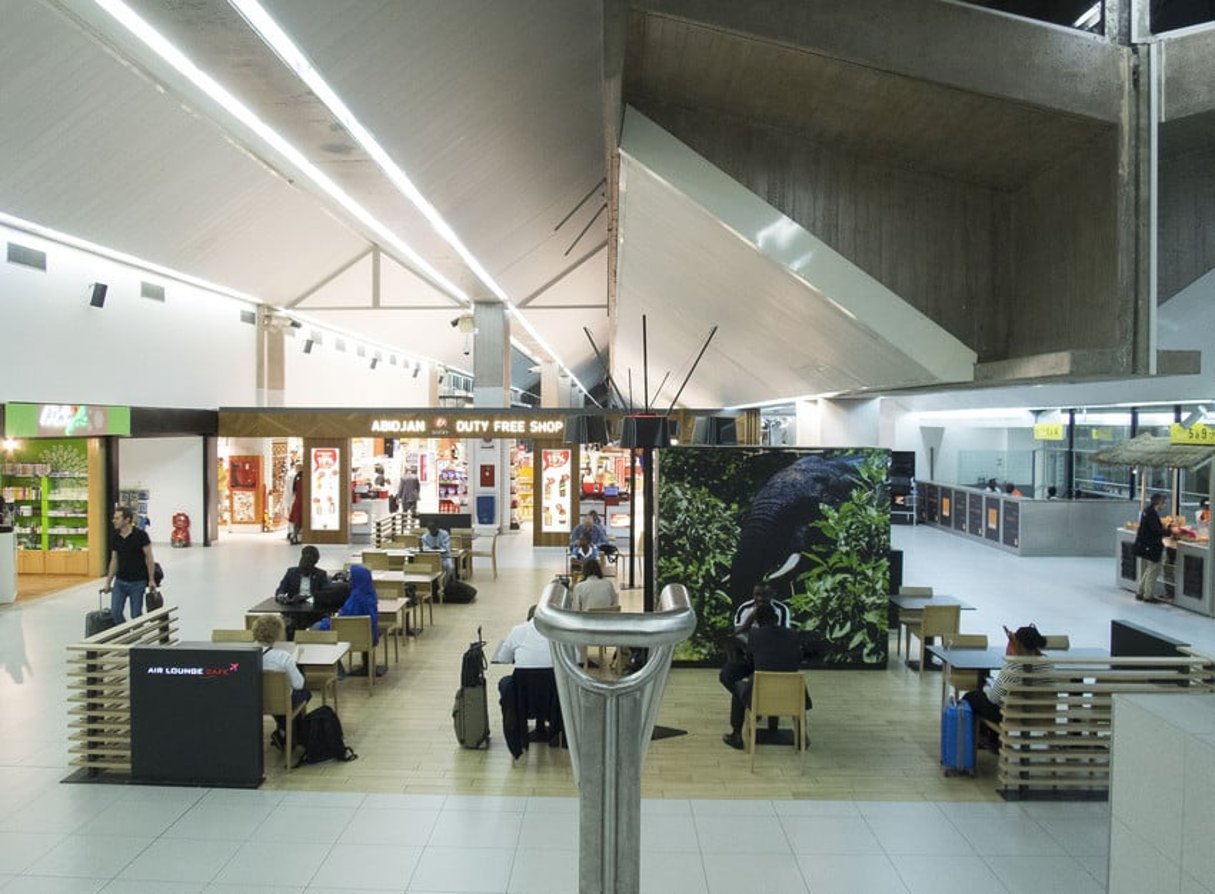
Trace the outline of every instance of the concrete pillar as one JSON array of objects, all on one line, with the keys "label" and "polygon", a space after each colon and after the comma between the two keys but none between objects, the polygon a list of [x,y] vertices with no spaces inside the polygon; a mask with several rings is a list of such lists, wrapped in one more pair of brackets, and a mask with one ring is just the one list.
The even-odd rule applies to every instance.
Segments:
[{"label": "concrete pillar", "polygon": [[795,442],[797,446],[815,446],[821,443],[821,416],[818,400],[800,400],[795,402],[795,415],[796,423]]},{"label": "concrete pillar", "polygon": [[558,367],[555,361],[549,360],[540,360],[541,372],[540,388],[541,400],[541,407],[546,408],[559,407],[565,405],[563,390],[563,381],[560,376]]},{"label": "concrete pillar", "polygon": [[266,305],[259,305],[257,309],[257,328],[258,332],[256,366],[256,405],[263,407],[283,407],[285,386],[285,347],[287,323],[285,318],[275,313],[274,309]]},{"label": "concrete pillar", "polygon": [[[473,312],[475,331],[473,335],[474,408],[504,408],[510,406],[511,367],[510,362],[510,328],[505,306],[500,303],[476,303]],[[475,526],[487,533],[508,529],[510,518],[510,449],[512,442],[506,439],[486,440],[468,438],[470,508]],[[480,524],[477,518],[477,497],[495,496],[495,514],[492,523]]]},{"label": "concrete pillar", "polygon": [[846,447],[879,446],[879,401],[875,399],[862,400],[819,400],[821,446]]}]

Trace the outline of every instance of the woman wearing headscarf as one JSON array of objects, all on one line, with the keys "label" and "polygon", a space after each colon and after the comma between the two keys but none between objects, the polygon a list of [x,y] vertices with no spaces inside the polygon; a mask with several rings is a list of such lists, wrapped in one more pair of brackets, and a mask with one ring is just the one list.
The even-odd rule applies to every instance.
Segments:
[{"label": "woman wearing headscarf", "polygon": [[[373,585],[370,569],[361,564],[355,564],[350,567],[349,575],[350,583],[350,594],[337,612],[338,616],[370,616],[373,640],[373,644],[378,643],[379,636],[378,615],[378,598]],[[331,627],[329,618],[325,617],[314,628],[328,631]]]}]

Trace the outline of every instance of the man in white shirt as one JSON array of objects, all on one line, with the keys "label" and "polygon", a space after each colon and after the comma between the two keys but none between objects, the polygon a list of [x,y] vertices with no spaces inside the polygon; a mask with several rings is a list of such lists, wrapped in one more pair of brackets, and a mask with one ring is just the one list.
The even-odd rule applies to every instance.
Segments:
[{"label": "man in white shirt", "polygon": [[[515,671],[499,680],[500,703],[503,716],[503,732],[512,755],[517,759],[527,747],[529,742],[548,741],[551,746],[559,745],[562,721],[549,640],[536,629],[534,622],[535,606],[529,608],[527,621],[514,627],[494,652],[492,663],[514,663]],[[527,722],[529,718],[536,718],[535,729],[528,735]]]},{"label": "man in white shirt", "polygon": [[534,621],[536,606],[529,607],[526,621],[514,627],[508,636],[499,644],[491,659],[493,663],[514,664],[516,668],[553,668],[553,663],[549,640],[536,629]]},{"label": "man in white shirt", "polygon": [[420,546],[423,551],[439,552],[442,558],[442,565],[444,570],[445,578],[454,574],[454,561],[451,556],[451,539],[450,534],[447,530],[440,528],[437,522],[432,521],[429,525],[427,531],[420,537]]}]

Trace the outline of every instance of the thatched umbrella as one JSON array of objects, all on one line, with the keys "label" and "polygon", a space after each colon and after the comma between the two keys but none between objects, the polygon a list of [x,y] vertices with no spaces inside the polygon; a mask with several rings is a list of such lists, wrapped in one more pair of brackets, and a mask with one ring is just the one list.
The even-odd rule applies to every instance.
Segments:
[{"label": "thatched umbrella", "polygon": [[[1215,446],[1173,444],[1168,437],[1160,437],[1150,434],[1143,434],[1098,452],[1093,456],[1096,462],[1109,465],[1129,465],[1143,468],[1195,470],[1215,458]],[[1144,476],[1140,476],[1141,486],[1140,502],[1142,507],[1146,498]],[[1211,484],[1215,485],[1214,475]]]},{"label": "thatched umbrella", "polygon": [[1160,437],[1150,434],[1143,434],[1098,452],[1093,456],[1096,462],[1109,465],[1128,465],[1152,468],[1174,468],[1192,471],[1200,467],[1215,457],[1215,447],[1178,444],[1174,444],[1166,437]]}]

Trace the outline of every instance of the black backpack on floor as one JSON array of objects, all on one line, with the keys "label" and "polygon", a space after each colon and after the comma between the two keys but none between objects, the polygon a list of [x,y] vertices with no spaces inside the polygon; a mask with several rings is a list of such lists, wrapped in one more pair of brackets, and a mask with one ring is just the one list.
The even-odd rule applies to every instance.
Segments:
[{"label": "black backpack on floor", "polygon": [[304,721],[303,743],[306,751],[300,761],[301,764],[313,764],[332,760],[351,761],[357,759],[358,755],[345,744],[340,719],[331,707],[322,706],[306,714]]},{"label": "black backpack on floor", "polygon": [[477,593],[476,588],[466,582],[452,578],[446,584],[444,588],[444,601],[451,603],[470,603],[475,600]]}]

